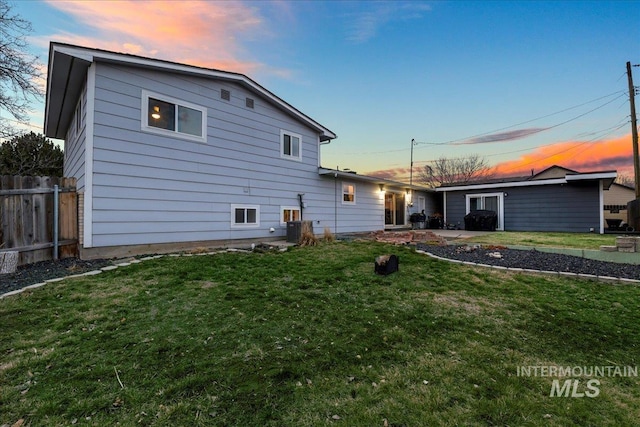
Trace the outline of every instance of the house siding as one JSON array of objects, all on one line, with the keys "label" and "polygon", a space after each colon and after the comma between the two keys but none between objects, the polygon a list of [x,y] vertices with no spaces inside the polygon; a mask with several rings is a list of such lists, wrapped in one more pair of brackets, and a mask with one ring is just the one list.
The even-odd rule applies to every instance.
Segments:
[{"label": "house siding", "polygon": [[[318,176],[319,136],[317,132],[240,85],[229,82],[96,62],[93,148],[92,247],[215,240],[246,239],[286,235],[286,227],[280,224],[280,206],[298,206],[298,194],[303,194],[305,220],[313,220],[315,232],[321,233],[325,226],[335,232],[367,231],[384,228],[383,203],[376,186],[368,183],[357,183],[356,206],[341,205],[341,184],[335,193],[334,180]],[[141,131],[141,98],[143,89],[207,108],[207,143]],[[231,205],[260,205],[259,227],[231,227]],[[302,161],[283,159],[280,155],[280,133],[282,129],[301,136]],[[220,89],[231,91],[231,101],[221,100]],[[254,99],[254,109],[246,108],[246,97]]]},{"label": "house siding", "polygon": [[[84,191],[85,183],[85,150],[86,128],[86,113],[87,103],[86,90],[83,90],[79,102],[83,105],[81,109],[82,113],[80,117],[77,117],[75,111],[65,139],[64,148],[64,159],[63,166],[64,176],[77,178],[77,190],[80,192]],[[76,130],[76,121],[80,121],[79,131]]]},{"label": "house siding", "polygon": [[450,224],[458,225],[464,230],[464,217],[466,213],[466,204],[465,195],[502,192],[507,194],[504,198],[504,230],[509,231],[548,231],[589,232],[592,227],[596,231],[600,230],[599,184],[593,182],[589,184],[573,185],[546,185],[526,187],[514,187],[496,188],[489,190],[457,191],[446,192],[446,221]]}]

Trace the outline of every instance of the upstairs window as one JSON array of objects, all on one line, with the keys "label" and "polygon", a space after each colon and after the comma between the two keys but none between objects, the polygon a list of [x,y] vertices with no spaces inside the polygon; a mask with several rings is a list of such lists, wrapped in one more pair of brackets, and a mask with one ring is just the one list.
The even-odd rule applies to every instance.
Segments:
[{"label": "upstairs window", "polygon": [[177,135],[191,139],[196,139],[202,141],[206,140],[206,108],[175,99],[153,94],[143,91],[142,101],[143,103],[143,121],[142,119],[143,130],[149,131],[157,133]]},{"label": "upstairs window", "polygon": [[301,136],[287,131],[281,130],[281,157],[284,158],[296,160],[302,160],[301,145]]}]

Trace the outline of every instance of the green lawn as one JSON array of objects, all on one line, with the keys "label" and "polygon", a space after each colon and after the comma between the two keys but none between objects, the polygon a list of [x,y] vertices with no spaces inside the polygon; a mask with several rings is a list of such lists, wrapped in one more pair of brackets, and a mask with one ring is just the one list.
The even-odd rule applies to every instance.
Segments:
[{"label": "green lawn", "polygon": [[564,248],[591,249],[598,250],[601,245],[615,245],[616,235],[608,234],[578,233],[544,232],[514,232],[505,231],[501,232],[492,232],[484,235],[466,239],[465,241],[482,244],[505,245],[542,246]]},{"label": "green lawn", "polygon": [[[508,273],[436,261],[407,249],[373,243],[353,242],[292,249],[282,253],[225,253],[212,256],[166,257],[87,277],[59,282],[0,301],[0,426],[23,420],[25,426],[112,425],[198,426],[203,425],[272,426],[423,426],[521,426],[632,426],[640,419],[640,380],[636,377],[600,377],[597,397],[549,397],[554,378],[517,376],[518,366],[640,366],[640,288],[571,279]],[[400,254],[400,272],[384,277],[373,274],[373,257],[386,253]],[[579,377],[579,393],[585,392],[587,378]]]}]

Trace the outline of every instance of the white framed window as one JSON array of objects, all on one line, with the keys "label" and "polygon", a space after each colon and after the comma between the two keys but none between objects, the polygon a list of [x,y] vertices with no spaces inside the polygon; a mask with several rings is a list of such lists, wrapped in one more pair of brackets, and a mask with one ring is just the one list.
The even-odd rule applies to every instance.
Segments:
[{"label": "white framed window", "polygon": [[260,207],[256,205],[231,205],[231,227],[243,228],[260,227]]},{"label": "white framed window", "polygon": [[284,158],[301,161],[302,157],[302,139],[300,135],[283,130],[281,130],[280,135],[281,146],[280,151],[281,157]]},{"label": "white framed window", "polygon": [[495,211],[497,215],[497,221],[496,230],[504,231],[504,193],[501,192],[497,193],[489,193],[467,194],[465,195],[466,207],[466,214],[479,210],[488,210]]},{"label": "white framed window", "polygon": [[144,131],[167,135],[178,136],[182,138],[194,140],[203,142],[206,141],[207,117],[207,112],[206,107],[201,106],[143,90],[142,93],[142,105],[141,109],[142,113],[141,122]]},{"label": "white framed window", "polygon": [[346,182],[342,184],[342,204],[356,204],[356,185],[352,183],[346,183]]},{"label": "white framed window", "polygon": [[290,221],[299,221],[301,218],[301,212],[300,207],[290,206],[281,206],[280,211],[281,212],[280,219],[280,223],[283,225]]}]

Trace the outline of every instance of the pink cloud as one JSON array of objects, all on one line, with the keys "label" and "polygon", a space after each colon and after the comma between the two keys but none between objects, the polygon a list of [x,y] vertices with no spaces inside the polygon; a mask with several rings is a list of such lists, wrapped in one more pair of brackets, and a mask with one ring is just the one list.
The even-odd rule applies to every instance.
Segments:
[{"label": "pink cloud", "polygon": [[110,1],[72,1],[64,2],[48,0],[50,6],[66,13],[83,26],[88,27],[90,31],[83,30],[81,34],[65,32],[47,36],[47,42],[51,40],[90,47],[174,61],[209,68],[220,69],[247,74],[251,74],[260,71],[278,75],[287,75],[286,71],[269,69],[265,64],[247,59],[249,55],[243,48],[242,42],[272,36],[257,8],[235,1],[214,2],[201,0],[187,1],[136,1],[132,0]]},{"label": "pink cloud", "polygon": [[[522,176],[529,176],[532,168],[536,173],[554,165],[558,165],[581,172],[604,170],[616,170],[619,174],[623,173],[633,175],[633,153],[630,134],[622,137],[594,142],[576,141],[562,142],[538,148],[515,159],[499,163],[494,166],[493,173],[495,177]],[[409,168],[394,168],[367,172],[368,175],[394,180],[408,182],[409,176]],[[414,166],[413,177],[415,183],[420,185],[420,174],[421,166]]]}]

